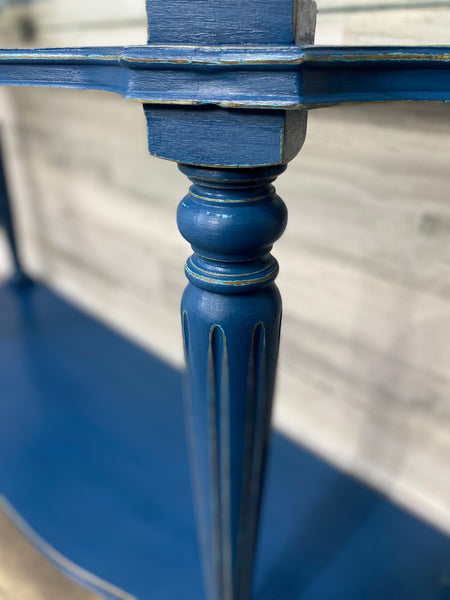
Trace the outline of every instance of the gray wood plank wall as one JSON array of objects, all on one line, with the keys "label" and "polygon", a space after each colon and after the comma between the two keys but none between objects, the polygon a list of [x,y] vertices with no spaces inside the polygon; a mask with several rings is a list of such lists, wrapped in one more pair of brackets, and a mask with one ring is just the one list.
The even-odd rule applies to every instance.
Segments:
[{"label": "gray wood plank wall", "polygon": [[[450,532],[450,105],[404,105],[345,107],[311,111],[307,144],[277,186],[290,209],[290,227],[274,251],[282,266],[279,284],[284,297],[285,314],[275,418],[276,426],[344,469],[358,476]],[[8,161],[22,251],[29,268],[85,308],[176,365],[182,365],[178,315],[179,298],[184,286],[183,259],[190,250],[176,231],[175,210],[188,185],[174,165],[148,156],[142,107],[110,94],[87,92],[12,89],[0,95],[0,118],[9,149]],[[41,46],[144,43],[146,37],[144,0],[105,2],[44,0],[0,13],[0,45],[28,45],[26,19],[32,18],[36,35],[33,44]],[[450,44],[450,2],[320,0],[317,42],[324,44]]]}]

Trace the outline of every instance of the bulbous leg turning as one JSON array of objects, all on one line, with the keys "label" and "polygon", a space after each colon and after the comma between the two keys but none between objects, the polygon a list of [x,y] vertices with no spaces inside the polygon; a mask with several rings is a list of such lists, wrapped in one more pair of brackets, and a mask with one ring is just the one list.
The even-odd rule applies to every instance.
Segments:
[{"label": "bulbous leg turning", "polygon": [[190,282],[185,291],[182,302],[182,318],[187,366],[186,413],[199,537],[208,600],[247,600],[249,596],[269,434],[281,318],[281,299],[274,282],[278,269],[276,261],[270,254],[271,245],[284,231],[287,216],[285,205],[276,194],[272,182],[284,167],[245,169],[211,169],[181,165],[181,170],[187,174],[193,183],[189,193],[179,205],[178,222],[181,233],[192,245],[195,254],[186,262],[186,274]]}]

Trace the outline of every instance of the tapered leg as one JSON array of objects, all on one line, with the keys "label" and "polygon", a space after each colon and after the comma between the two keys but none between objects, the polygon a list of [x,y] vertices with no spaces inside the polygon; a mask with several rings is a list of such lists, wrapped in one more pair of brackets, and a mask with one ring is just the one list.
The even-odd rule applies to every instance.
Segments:
[{"label": "tapered leg", "polygon": [[0,140],[0,226],[4,227],[9,244],[14,267],[13,280],[19,282],[25,278],[19,258],[12,218],[11,209],[3,158],[3,149]]},{"label": "tapered leg", "polygon": [[185,265],[189,282],[182,300],[182,319],[187,365],[186,413],[199,537],[208,600],[247,600],[249,596],[270,426],[270,421],[281,321],[281,299],[274,282],[278,269],[277,261],[270,255],[272,244],[283,233],[287,218],[286,207],[271,184],[284,167],[271,167],[248,169],[214,169],[180,165],[181,170],[194,182],[189,193],[179,205],[178,222],[181,233],[192,245],[194,253]]}]

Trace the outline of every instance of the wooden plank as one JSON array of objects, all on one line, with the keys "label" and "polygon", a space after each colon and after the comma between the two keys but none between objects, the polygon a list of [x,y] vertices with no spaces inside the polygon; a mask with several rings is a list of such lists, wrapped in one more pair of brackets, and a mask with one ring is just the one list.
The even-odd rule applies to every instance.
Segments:
[{"label": "wooden plank", "polygon": [[169,7],[166,0],[147,0],[148,26],[148,38],[150,43],[182,43],[211,45],[230,44],[264,44],[268,43],[283,44],[293,43],[295,35],[295,0],[221,0],[217,2],[202,1],[193,3],[189,0],[171,0]]},{"label": "wooden plank", "polygon": [[56,31],[62,29],[72,31],[86,28],[107,29],[123,28],[129,26],[143,26],[145,31],[146,16],[144,0],[116,0],[112,2],[105,0],[98,0],[94,3],[87,0],[79,0],[75,2],[62,3],[57,0],[41,0],[37,2],[31,2],[27,8],[27,12],[36,23],[39,29]]},{"label": "wooden plank", "polygon": [[449,40],[448,32],[450,28],[450,5],[424,7],[419,4],[413,8],[397,7],[389,10],[374,3],[371,11],[327,12],[319,12],[317,22],[316,43],[324,45],[328,44],[343,45],[390,45],[394,44],[407,45],[443,45],[448,44]]},{"label": "wooden plank", "polygon": [[317,0],[319,11],[323,13],[340,13],[362,12],[384,10],[411,10],[420,9],[449,8],[450,4],[449,0],[360,0],[356,1],[352,0]]}]

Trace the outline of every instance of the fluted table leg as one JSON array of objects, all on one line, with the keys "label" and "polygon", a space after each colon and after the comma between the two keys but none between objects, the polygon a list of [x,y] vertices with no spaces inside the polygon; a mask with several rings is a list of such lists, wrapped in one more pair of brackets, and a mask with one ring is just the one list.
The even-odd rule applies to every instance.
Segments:
[{"label": "fluted table leg", "polygon": [[178,209],[178,223],[181,233],[192,245],[194,253],[186,263],[186,274],[189,280],[182,302],[182,318],[188,373],[186,412],[199,535],[208,600],[247,600],[249,596],[268,441],[281,318],[281,299],[274,281],[278,271],[277,261],[270,255],[272,244],[284,232],[287,216],[286,207],[271,184],[284,167],[268,167],[248,169],[216,169],[180,165],[181,170],[194,182]]}]

